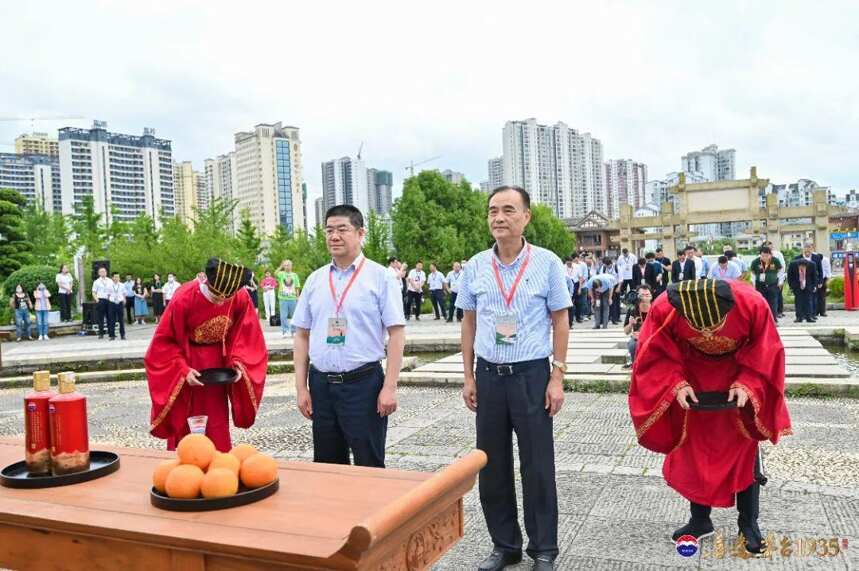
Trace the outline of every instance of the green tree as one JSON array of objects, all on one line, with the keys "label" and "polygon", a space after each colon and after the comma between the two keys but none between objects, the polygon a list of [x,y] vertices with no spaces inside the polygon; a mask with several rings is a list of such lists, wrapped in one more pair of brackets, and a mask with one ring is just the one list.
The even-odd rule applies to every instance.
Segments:
[{"label": "green tree", "polygon": [[576,245],[574,237],[565,224],[557,217],[549,206],[542,204],[531,204],[531,220],[524,233],[526,240],[535,245],[548,249],[563,259],[574,251]]},{"label": "green tree", "polygon": [[367,223],[367,232],[365,236],[363,251],[366,257],[383,265],[387,265],[387,260],[391,254],[389,243],[390,239],[389,227],[385,220],[381,218],[374,212],[370,211]]},{"label": "green tree", "polygon": [[324,233],[319,226],[311,236],[299,229],[293,236],[289,234],[287,230],[279,227],[270,238],[266,257],[270,268],[274,271],[279,267],[282,261],[290,259],[293,263],[293,271],[297,272],[303,283],[311,272],[331,261],[325,243]]},{"label": "green tree", "polygon": [[242,210],[239,228],[236,237],[236,255],[239,261],[247,267],[255,267],[261,252],[261,247],[262,241],[257,232],[256,228],[250,218],[247,210]]},{"label": "green tree", "polygon": [[477,252],[486,248],[492,241],[486,223],[486,195],[473,189],[466,180],[457,185],[447,181],[436,171],[425,171],[406,180],[402,195],[396,202],[392,211],[393,231],[393,241],[397,255],[412,265],[419,259],[427,262],[434,261],[443,269],[449,269],[452,261],[470,257]]},{"label": "green tree", "polygon": [[23,222],[22,212],[26,205],[26,200],[19,192],[9,189],[0,189],[0,280],[4,279],[12,273],[27,264],[31,259],[32,243],[27,240]]},{"label": "green tree", "polygon": [[153,273],[160,273],[164,263],[163,248],[160,242],[160,232],[156,227],[153,219],[147,215],[140,215],[131,221],[118,224],[112,224],[111,227],[116,234],[110,241],[107,254],[114,270],[126,274],[143,277],[146,282]]},{"label": "green tree", "polygon": [[32,263],[59,267],[63,263],[69,263],[74,253],[72,244],[71,219],[58,212],[49,213],[45,211],[40,203],[32,203],[23,211],[23,227],[27,241],[33,245],[32,254]]},{"label": "green tree", "polygon": [[92,197],[83,197],[81,204],[72,216],[72,229],[75,235],[74,246],[75,251],[82,247],[85,262],[84,266],[87,267],[89,262],[104,257],[107,247],[107,231],[103,223],[102,214],[95,211]]}]

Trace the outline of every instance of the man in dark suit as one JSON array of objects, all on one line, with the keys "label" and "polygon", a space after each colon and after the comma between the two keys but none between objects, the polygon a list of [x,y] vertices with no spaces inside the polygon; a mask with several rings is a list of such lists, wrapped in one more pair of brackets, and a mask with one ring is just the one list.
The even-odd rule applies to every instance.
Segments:
[{"label": "man in dark suit", "polygon": [[692,253],[695,249],[691,246],[686,246],[678,259],[673,262],[671,268],[671,272],[672,284],[684,280],[692,280],[696,279],[696,269],[694,261],[692,259]]},{"label": "man in dark suit", "polygon": [[817,292],[823,285],[823,277],[822,254],[816,253],[812,242],[806,242],[800,255],[796,257],[797,260],[802,258],[809,262],[814,264],[816,272],[816,279],[810,301],[810,316],[814,317],[819,313],[818,302],[818,296]]},{"label": "man in dark suit", "polygon": [[651,256],[650,260],[647,258],[647,254],[637,260],[636,264],[632,267],[632,289],[635,290],[641,285],[645,284],[645,275],[648,262],[653,262],[653,254],[648,252]]},{"label": "man in dark suit", "polygon": [[806,321],[811,323],[816,322],[811,304],[814,297],[818,277],[816,264],[800,255],[789,264],[787,275],[787,282],[794,294],[795,302],[796,322]]}]

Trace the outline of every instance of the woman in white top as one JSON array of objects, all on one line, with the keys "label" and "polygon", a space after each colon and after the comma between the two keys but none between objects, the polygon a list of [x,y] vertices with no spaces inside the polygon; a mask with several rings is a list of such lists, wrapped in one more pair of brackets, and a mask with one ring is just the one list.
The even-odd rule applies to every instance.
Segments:
[{"label": "woman in white top", "polygon": [[51,309],[50,298],[51,294],[44,283],[40,282],[32,294],[35,301],[34,305],[36,316],[37,331],[39,340],[48,340],[48,315]]},{"label": "woman in white top", "polygon": [[74,278],[70,273],[67,265],[63,264],[55,278],[56,283],[58,287],[58,297],[60,309],[60,319],[64,322],[68,322],[72,320],[71,315],[71,308]]},{"label": "woman in white top", "polygon": [[164,302],[164,307],[167,307],[174,294],[179,288],[182,284],[177,280],[175,279],[175,275],[172,273],[168,273],[167,282],[163,285],[162,289]]}]

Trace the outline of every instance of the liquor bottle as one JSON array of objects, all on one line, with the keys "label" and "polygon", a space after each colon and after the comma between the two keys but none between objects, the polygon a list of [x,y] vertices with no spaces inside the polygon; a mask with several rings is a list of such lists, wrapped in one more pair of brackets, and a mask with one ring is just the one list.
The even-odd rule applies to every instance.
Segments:
[{"label": "liquor bottle", "polygon": [[47,475],[51,473],[51,435],[49,415],[49,400],[57,394],[50,389],[50,371],[34,371],[33,376],[33,390],[27,393],[24,398],[25,412],[25,463],[30,474],[37,475]]},{"label": "liquor bottle", "polygon": [[80,393],[75,390],[75,374],[72,372],[58,373],[59,394],[49,400],[49,412],[52,438],[51,451],[52,470],[54,475],[68,474],[88,470],[89,466],[89,453],[88,430],[86,410],[86,398]]}]

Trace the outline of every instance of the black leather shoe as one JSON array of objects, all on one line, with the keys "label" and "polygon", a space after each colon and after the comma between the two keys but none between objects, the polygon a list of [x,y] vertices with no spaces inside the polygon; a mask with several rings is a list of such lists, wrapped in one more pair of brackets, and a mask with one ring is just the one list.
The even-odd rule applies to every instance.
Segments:
[{"label": "black leather shoe", "polygon": [[532,569],[536,571],[552,571],[554,568],[553,558],[543,555],[541,556],[537,556],[534,560],[534,564]]},{"label": "black leather shoe", "polygon": [[710,520],[702,521],[691,519],[688,523],[674,532],[671,537],[672,544],[676,542],[682,535],[690,535],[694,537],[699,541],[703,538],[708,537],[714,534],[714,528]]},{"label": "black leather shoe", "polygon": [[522,560],[522,556],[521,552],[518,553],[501,551],[496,549],[478,565],[478,571],[500,571],[510,565],[518,564]]}]

